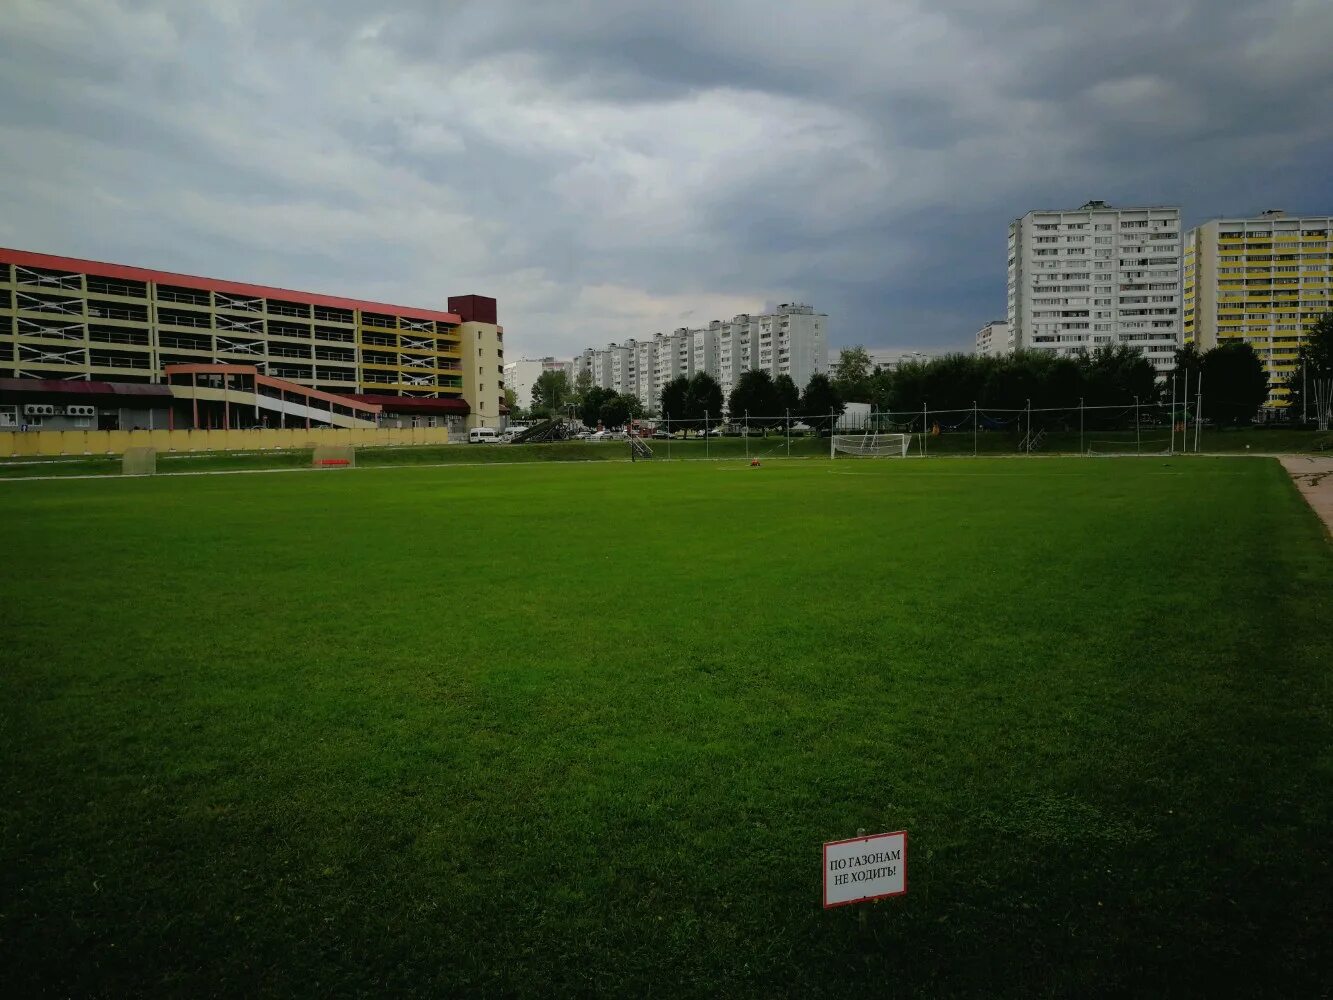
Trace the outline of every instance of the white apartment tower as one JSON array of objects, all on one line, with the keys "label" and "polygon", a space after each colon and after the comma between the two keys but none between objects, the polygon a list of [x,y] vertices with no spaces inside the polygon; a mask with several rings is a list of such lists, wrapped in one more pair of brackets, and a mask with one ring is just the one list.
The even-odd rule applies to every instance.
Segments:
[{"label": "white apartment tower", "polygon": [[729,321],[713,321],[703,328],[678,328],[669,334],[656,333],[651,341],[626,341],[623,345],[613,344],[604,349],[586,349],[572,362],[573,372],[589,370],[594,385],[637,396],[649,411],[658,407],[662,387],[674,378],[705,372],[718,381],[726,399],[742,372],[761,367],[775,377],[786,374],[802,389],[814,373],[828,371],[827,317],[804,303],[781,304],[774,313],[761,315],[739,314]]},{"label": "white apartment tower", "polygon": [[976,335],[975,354],[995,356],[1011,353],[1013,349],[1013,340],[1008,322],[1001,320],[994,320],[984,325]]},{"label": "white apartment tower", "polygon": [[544,373],[549,371],[564,372],[573,384],[574,363],[557,359],[551,356],[539,359],[522,359],[505,364],[503,368],[505,386],[514,389],[517,405],[524,410],[530,407],[532,402],[531,395],[532,389],[538,378]]},{"label": "white apartment tower", "polygon": [[1009,335],[1016,350],[1046,350],[1068,356],[1118,342],[1139,349],[1160,373],[1172,369],[1174,350],[1182,344],[1180,211],[1177,207],[1114,208],[1101,201],[1090,201],[1077,210],[1037,210],[1015,220],[1009,227],[1007,292]]}]

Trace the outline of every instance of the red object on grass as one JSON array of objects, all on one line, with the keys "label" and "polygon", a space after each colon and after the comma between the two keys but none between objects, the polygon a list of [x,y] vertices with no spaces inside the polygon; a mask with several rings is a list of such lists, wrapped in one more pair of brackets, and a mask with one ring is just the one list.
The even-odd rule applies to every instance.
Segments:
[{"label": "red object on grass", "polygon": [[322,459],[319,463],[323,466],[346,466],[350,464],[348,459]]}]

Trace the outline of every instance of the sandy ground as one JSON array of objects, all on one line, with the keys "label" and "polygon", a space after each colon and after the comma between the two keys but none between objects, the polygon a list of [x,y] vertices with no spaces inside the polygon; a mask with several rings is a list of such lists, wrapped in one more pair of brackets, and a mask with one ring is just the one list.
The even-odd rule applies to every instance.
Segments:
[{"label": "sandy ground", "polygon": [[1286,456],[1281,459],[1282,464],[1292,476],[1299,489],[1330,531],[1333,534],[1333,457]]}]

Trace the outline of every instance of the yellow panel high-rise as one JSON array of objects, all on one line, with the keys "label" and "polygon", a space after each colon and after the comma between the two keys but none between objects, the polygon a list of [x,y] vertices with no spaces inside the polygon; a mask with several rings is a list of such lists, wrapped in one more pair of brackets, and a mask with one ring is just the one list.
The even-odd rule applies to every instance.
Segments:
[{"label": "yellow panel high-rise", "polygon": [[1223,218],[1191,229],[1184,248],[1184,339],[1204,351],[1228,341],[1240,340],[1251,345],[1264,363],[1269,379],[1268,407],[1285,407],[1285,383],[1295,369],[1298,352],[1310,326],[1333,305],[1333,216],[1290,216],[1278,210],[1247,218]]}]

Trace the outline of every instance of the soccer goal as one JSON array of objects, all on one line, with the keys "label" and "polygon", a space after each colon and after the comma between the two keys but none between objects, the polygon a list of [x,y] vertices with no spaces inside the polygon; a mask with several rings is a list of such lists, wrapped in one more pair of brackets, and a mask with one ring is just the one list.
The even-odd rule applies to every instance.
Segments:
[{"label": "soccer goal", "polygon": [[1118,440],[1097,440],[1090,443],[1086,454],[1091,457],[1156,457],[1169,456],[1172,452],[1171,443],[1167,438],[1135,439],[1123,438]]},{"label": "soccer goal", "polygon": [[867,433],[851,435],[833,435],[831,439],[830,458],[835,458],[841,455],[878,458],[895,457],[906,457],[910,447],[912,435],[903,433]]}]

